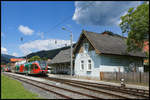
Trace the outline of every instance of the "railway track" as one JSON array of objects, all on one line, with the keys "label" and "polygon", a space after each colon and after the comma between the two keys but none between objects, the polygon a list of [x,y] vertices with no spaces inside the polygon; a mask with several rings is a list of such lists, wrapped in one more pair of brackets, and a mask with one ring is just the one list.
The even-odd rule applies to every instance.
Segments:
[{"label": "railway track", "polygon": [[109,91],[107,91],[107,92],[102,90],[90,88],[89,86],[85,85],[84,86],[80,84],[77,84],[73,82],[69,82],[62,80],[56,79],[52,78],[54,79],[47,77],[49,78],[44,78],[51,81],[53,81],[62,83],[73,86],[74,87],[82,88],[93,92],[94,93],[105,94],[103,95],[109,96],[116,97],[120,99],[136,99],[133,97],[128,97],[123,95],[119,95],[115,93],[113,93]]},{"label": "railway track", "polygon": [[46,79],[55,81],[60,82],[71,85],[77,86],[77,84],[80,85],[81,88],[85,88],[82,86],[91,87],[98,88],[102,89],[109,90],[122,93],[128,94],[133,96],[137,96],[137,98],[142,98],[140,97],[148,99],[149,97],[149,91],[147,90],[138,89],[128,88],[122,88],[118,86],[107,85],[103,84],[96,83],[86,82],[74,80],[64,79],[57,78],[47,77]]},{"label": "railway track", "polygon": [[[38,81],[37,81],[30,79],[18,76],[12,75],[11,76],[7,74],[7,76],[9,76],[16,79],[24,82],[35,86],[49,92],[51,92],[64,98],[69,99],[75,99],[75,98],[62,94],[66,92],[71,92],[71,93],[80,95],[88,97],[88,99],[104,99],[99,97],[94,96],[84,93],[76,91],[75,91],[68,89],[67,89],[53,85],[45,83]],[[49,87],[48,86],[59,89],[60,90],[66,91],[62,93],[61,93],[54,91],[53,91],[49,89],[43,87]],[[42,87],[42,86],[35,84],[32,83],[34,82],[40,84],[38,83],[43,84],[46,86]]]},{"label": "railway track", "polygon": [[[118,86],[114,86],[112,87],[111,85],[107,85],[103,84],[95,83],[88,82],[75,80],[64,79],[48,77],[41,77],[43,78],[50,81],[58,82],[64,84],[69,85],[75,88],[75,87],[77,88],[84,89],[90,91],[94,92],[92,93],[98,93],[96,94],[103,95],[108,97],[112,96],[111,100],[112,98],[121,99],[141,99],[146,98],[146,99],[150,97],[148,96],[142,95],[144,96],[138,95],[136,94],[137,97],[135,97],[135,91],[137,92],[135,88],[135,90],[131,89],[133,90],[128,89],[128,88],[123,90]],[[80,92],[64,88],[62,88],[63,86],[62,87],[58,87],[58,86],[45,83],[33,80],[26,78],[28,80],[32,81],[32,83],[35,82],[42,84],[45,84],[45,87],[48,86],[56,88],[64,91],[71,92],[75,94],[76,94],[88,97],[88,98],[101,99],[105,99],[107,98],[102,98],[101,96],[99,97],[89,94],[85,92]],[[65,95],[61,93],[59,93],[55,91],[51,92],[55,94],[56,94],[63,97],[63,98],[70,99],[74,99],[74,97],[70,97],[70,95]],[[144,90],[139,90],[141,91],[137,91],[140,93]],[[144,91],[144,93],[148,93],[148,91]],[[131,95],[129,97],[128,93],[129,94]],[[52,91],[51,89],[49,92]],[[123,93],[122,94],[122,95],[119,94]],[[15,75],[10,75],[13,76]],[[132,94],[131,92],[132,90]],[[127,95],[125,95],[126,93]],[[106,91],[103,91],[104,90]],[[112,91],[114,92],[111,92]],[[114,93],[115,92],[117,93]]]}]

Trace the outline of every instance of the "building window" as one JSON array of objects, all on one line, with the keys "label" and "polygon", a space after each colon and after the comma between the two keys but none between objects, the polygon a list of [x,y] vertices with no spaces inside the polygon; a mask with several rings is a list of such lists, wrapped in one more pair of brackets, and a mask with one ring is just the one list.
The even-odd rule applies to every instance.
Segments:
[{"label": "building window", "polygon": [[92,64],[91,66],[91,60],[88,60],[88,70],[92,70],[91,69]]},{"label": "building window", "polygon": [[81,70],[84,70],[84,62],[85,61],[81,60]]},{"label": "building window", "polygon": [[84,43],[84,53],[87,53],[88,51],[89,46],[88,43]]}]

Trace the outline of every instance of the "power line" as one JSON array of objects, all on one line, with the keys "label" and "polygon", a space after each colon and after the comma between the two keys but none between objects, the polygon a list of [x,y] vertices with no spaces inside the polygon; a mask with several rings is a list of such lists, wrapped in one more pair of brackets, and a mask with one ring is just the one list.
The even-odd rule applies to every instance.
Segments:
[{"label": "power line", "polygon": [[[55,28],[65,22],[67,22],[71,17],[72,19],[72,15],[70,16],[69,16],[64,19],[59,23],[55,25],[55,26],[51,28],[49,32],[53,31]],[[107,4],[108,5],[100,4],[96,4],[96,5],[92,3],[94,2],[89,3],[91,4],[85,4],[87,5],[83,7],[79,10],[82,10],[88,7],[89,6],[110,6],[108,7],[113,6],[115,5],[111,5]],[[124,5],[128,5],[126,4],[114,4],[117,5],[122,5],[120,6]],[[134,5],[130,4],[127,6],[136,6],[138,5]],[[117,6],[116,5],[116,7],[117,7]]]},{"label": "power line", "polygon": [[[55,25],[55,26],[51,28],[49,32],[51,32],[53,30],[58,26],[65,22],[69,19],[72,18],[72,15],[64,19],[59,23]],[[91,6],[92,5],[88,5],[84,6],[84,7],[79,10],[81,10],[85,9],[87,6]]]}]

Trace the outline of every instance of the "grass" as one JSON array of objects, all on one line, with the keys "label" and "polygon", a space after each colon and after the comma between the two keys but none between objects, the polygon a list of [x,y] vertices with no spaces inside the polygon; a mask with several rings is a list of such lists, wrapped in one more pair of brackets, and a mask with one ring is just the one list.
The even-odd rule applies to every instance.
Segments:
[{"label": "grass", "polygon": [[2,99],[40,99],[37,94],[35,94],[25,89],[21,83],[19,81],[15,80],[12,79],[7,76],[1,74],[1,93]]}]

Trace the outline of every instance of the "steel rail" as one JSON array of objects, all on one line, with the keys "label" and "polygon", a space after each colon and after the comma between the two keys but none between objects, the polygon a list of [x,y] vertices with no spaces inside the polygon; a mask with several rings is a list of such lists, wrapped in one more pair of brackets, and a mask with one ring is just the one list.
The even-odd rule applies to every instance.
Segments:
[{"label": "steel rail", "polygon": [[[57,82],[61,82],[59,83],[63,82],[62,83],[70,85],[76,87],[81,88],[92,91],[97,93],[101,93],[113,96],[118,97],[122,99],[129,99],[129,97],[127,97],[115,94],[106,92],[99,90],[92,89],[84,86],[80,86],[75,84],[76,83],[66,82],[62,80],[53,79],[45,78],[46,79]],[[130,99],[131,99],[131,98],[130,97]]]},{"label": "steel rail", "polygon": [[[47,77],[50,79],[61,80],[63,81],[61,82],[66,81],[78,84],[82,85],[86,86],[84,85],[93,87],[98,88],[106,89],[110,90],[124,93],[133,95],[136,96],[134,95],[139,96],[146,98],[150,98],[149,97],[149,95],[150,94],[146,94],[147,95],[146,97],[144,93],[144,96],[143,94],[139,94],[142,92],[138,93],[140,92],[136,93],[138,92],[135,93],[135,91],[133,92],[134,91],[125,90],[119,87],[112,86],[110,85],[109,87],[104,85],[100,87],[101,86],[97,86],[89,84],[82,83],[82,81],[78,82],[74,81],[76,80],[71,81],[73,80],[63,79],[55,78]],[[114,89],[114,87],[115,87],[115,88]]]},{"label": "steel rail", "polygon": [[[54,93],[54,94],[58,95],[67,99],[74,99],[70,97],[59,93],[51,90],[49,89],[44,88],[40,86],[34,84],[20,79],[15,77],[13,77],[9,75],[6,76],[9,76],[13,78],[21,81],[32,85],[37,87],[43,90]],[[6,74],[5,73],[5,75],[6,75]]]},{"label": "steel rail", "polygon": [[[123,89],[128,90],[135,92],[136,91],[140,93],[144,93],[149,94],[149,90],[140,89],[132,88],[125,87],[125,88]],[[98,83],[84,82],[76,80],[78,81],[75,82],[80,82],[89,84],[103,86],[101,85],[106,86],[111,86],[113,85],[103,84]],[[119,86],[112,86],[115,88],[122,88]],[[67,79],[66,78],[66,80],[67,80]],[[71,81],[72,81],[72,80],[71,79]],[[74,81],[74,80],[73,79],[73,81]]]},{"label": "steel rail", "polygon": [[[69,89],[67,89],[53,85],[41,82],[34,80],[29,79],[27,78],[23,78],[25,79],[39,83],[49,86],[53,87],[67,91],[81,95],[93,98],[94,99],[105,99],[103,98],[102,98],[94,96],[80,92],[71,90]],[[14,76],[14,75],[13,74],[13,76]],[[16,76],[15,75],[15,77],[16,77]],[[17,77],[18,77],[18,76],[17,75]]]},{"label": "steel rail", "polygon": [[[105,84],[95,83],[82,81],[76,80],[62,79],[64,80],[78,82],[80,82],[89,84],[103,86],[113,86],[115,88],[120,88],[123,89],[119,86],[117,86]],[[143,92],[147,94],[149,95],[149,90],[140,89],[132,88],[125,87],[124,89],[134,91],[132,92],[139,91],[139,94],[140,93],[144,93]],[[55,79],[59,79],[61,78],[57,78]],[[140,91],[144,91],[142,92],[140,92]],[[51,76],[50,78],[52,78]]]}]

